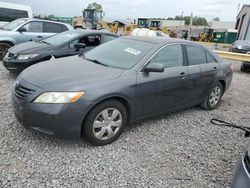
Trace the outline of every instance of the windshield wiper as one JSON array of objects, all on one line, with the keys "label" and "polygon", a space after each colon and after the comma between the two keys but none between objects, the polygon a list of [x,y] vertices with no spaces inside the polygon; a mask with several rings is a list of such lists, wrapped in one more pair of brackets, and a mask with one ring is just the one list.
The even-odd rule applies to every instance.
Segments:
[{"label": "windshield wiper", "polygon": [[95,59],[94,60],[86,58],[85,59],[87,60],[95,63],[98,64],[105,66],[109,67],[107,66],[109,65],[104,64],[101,62]]}]

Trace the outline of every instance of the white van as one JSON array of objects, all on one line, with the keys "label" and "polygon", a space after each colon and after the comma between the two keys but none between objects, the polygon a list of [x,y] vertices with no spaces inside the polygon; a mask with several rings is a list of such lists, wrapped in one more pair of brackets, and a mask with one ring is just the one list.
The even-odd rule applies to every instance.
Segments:
[{"label": "white van", "polygon": [[31,7],[22,5],[9,3],[1,2],[0,3],[0,27],[6,24],[6,23],[10,22],[19,18],[32,18],[33,16],[32,10]]}]

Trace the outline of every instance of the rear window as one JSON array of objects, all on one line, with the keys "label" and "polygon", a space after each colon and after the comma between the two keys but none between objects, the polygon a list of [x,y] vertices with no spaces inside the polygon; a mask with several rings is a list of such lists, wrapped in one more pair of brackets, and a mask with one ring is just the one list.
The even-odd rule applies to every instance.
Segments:
[{"label": "rear window", "polygon": [[189,65],[194,65],[205,64],[207,60],[206,59],[206,55],[204,49],[200,47],[192,45],[186,45],[187,54],[188,58],[188,61]]},{"label": "rear window", "polygon": [[44,24],[44,32],[49,33],[59,33],[65,31],[67,31],[68,30],[66,26],[61,24],[51,23],[47,22],[45,23]]}]

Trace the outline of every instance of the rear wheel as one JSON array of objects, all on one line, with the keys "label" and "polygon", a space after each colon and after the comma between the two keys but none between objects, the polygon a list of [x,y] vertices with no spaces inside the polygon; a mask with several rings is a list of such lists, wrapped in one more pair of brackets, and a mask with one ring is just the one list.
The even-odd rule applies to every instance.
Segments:
[{"label": "rear wheel", "polygon": [[12,45],[8,44],[10,43],[0,42],[0,61],[3,59],[6,54],[8,50]]},{"label": "rear wheel", "polygon": [[114,141],[119,137],[123,130],[123,129],[127,122],[127,111],[125,107],[118,101],[114,100],[110,100],[104,102],[93,108],[87,117],[84,123],[83,130],[83,135],[85,139],[89,142],[94,145],[105,145],[110,143]]},{"label": "rear wheel", "polygon": [[247,72],[245,71],[247,70],[245,64],[244,66],[244,62],[243,64],[242,62],[240,70],[243,72]]},{"label": "rear wheel", "polygon": [[213,110],[213,109],[217,108],[221,100],[221,98],[223,94],[223,87],[221,83],[217,83],[212,86],[212,87],[209,91],[205,99],[201,104],[200,106],[205,109],[209,110]]}]

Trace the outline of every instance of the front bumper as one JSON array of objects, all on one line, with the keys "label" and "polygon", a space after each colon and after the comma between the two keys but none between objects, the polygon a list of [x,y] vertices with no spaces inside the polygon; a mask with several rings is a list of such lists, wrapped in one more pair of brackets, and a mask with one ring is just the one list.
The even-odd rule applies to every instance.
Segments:
[{"label": "front bumper", "polygon": [[11,72],[15,73],[19,73],[28,67],[38,62],[39,61],[31,61],[25,62],[21,62],[14,60],[7,60],[5,57],[2,61],[5,68]]},{"label": "front bumper", "polygon": [[37,104],[32,102],[37,96],[43,92],[43,89],[28,83],[20,78],[19,80],[20,84],[25,88],[31,88],[35,91],[28,96],[21,99],[16,95],[14,87],[12,91],[12,102],[14,110],[15,115],[18,120],[25,128],[29,129],[51,136],[64,139],[71,138],[75,138],[77,139],[81,137],[81,133],[82,125],[84,119],[91,105],[80,100],[74,103],[66,104]]},{"label": "front bumper", "polygon": [[250,186],[250,159],[248,155],[246,154],[244,155],[243,155],[240,161],[239,161],[234,173],[232,184],[232,188],[249,188]]}]

